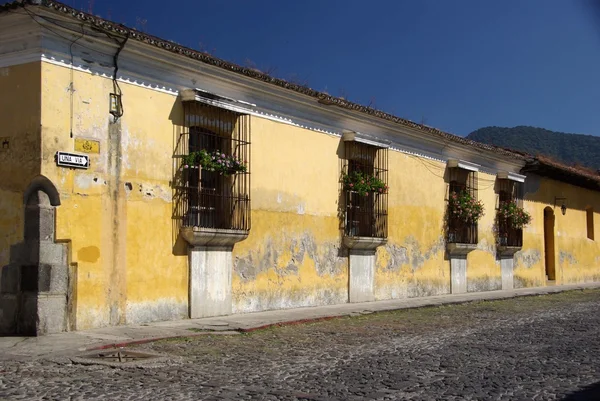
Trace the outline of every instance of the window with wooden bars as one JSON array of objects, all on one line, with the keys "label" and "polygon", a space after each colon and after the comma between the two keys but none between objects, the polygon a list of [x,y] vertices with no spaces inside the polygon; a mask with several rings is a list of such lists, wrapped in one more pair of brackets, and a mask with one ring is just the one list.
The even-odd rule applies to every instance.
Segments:
[{"label": "window with wooden bars", "polygon": [[[342,188],[344,203],[344,235],[351,237],[366,237],[387,238],[387,209],[388,155],[387,149],[368,144],[355,141],[344,141],[345,158],[344,156]],[[366,188],[360,181],[373,182],[372,187]]]},{"label": "window with wooden bars", "polygon": [[[464,192],[468,193],[474,200],[477,200],[477,172],[458,167],[452,167],[448,169],[449,179],[449,197],[455,194],[459,195]],[[476,222],[466,222],[449,214],[447,222],[447,243],[453,243],[478,244],[478,227]]]},{"label": "window with wooden bars", "polygon": [[[523,183],[508,179],[502,179],[498,178],[496,183],[498,199],[498,206],[508,203],[514,203],[519,207],[523,207]],[[497,220],[497,241],[499,246],[505,246],[522,247],[523,239],[523,235],[521,227],[518,229],[511,226],[510,222],[505,219],[499,218]]]},{"label": "window with wooden bars", "polygon": [[[180,161],[181,177],[178,187],[178,206],[183,226],[223,229],[250,230],[250,116],[195,101],[186,101],[184,105],[184,126],[177,145]],[[209,155],[210,162],[224,160],[238,161],[245,166],[245,171],[224,168],[215,169],[208,165],[186,161],[188,156],[200,152]]]}]

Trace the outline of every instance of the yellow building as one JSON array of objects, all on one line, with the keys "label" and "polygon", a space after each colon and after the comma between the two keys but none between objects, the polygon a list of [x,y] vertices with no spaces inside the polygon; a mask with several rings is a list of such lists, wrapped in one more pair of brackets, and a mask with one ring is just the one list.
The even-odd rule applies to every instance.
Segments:
[{"label": "yellow building", "polygon": [[[590,281],[598,280],[600,250],[595,240],[595,211],[600,210],[600,175],[474,142],[290,83],[218,59],[75,10],[56,1],[16,2],[0,8],[0,117],[0,332],[40,334],[105,326],[310,306]],[[459,220],[448,206],[454,193],[481,202],[486,212],[477,222]],[[521,230],[498,221],[497,210],[510,201],[532,215],[532,222]]]}]

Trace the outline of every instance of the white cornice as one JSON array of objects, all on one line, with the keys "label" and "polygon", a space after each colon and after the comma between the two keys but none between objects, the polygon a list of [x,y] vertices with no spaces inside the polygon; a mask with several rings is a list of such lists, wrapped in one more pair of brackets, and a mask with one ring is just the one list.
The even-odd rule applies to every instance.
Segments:
[{"label": "white cornice", "polygon": [[[379,142],[390,143],[391,149],[444,162],[450,158],[465,160],[482,166],[481,170],[494,174],[500,170],[517,172],[523,167],[524,162],[492,152],[467,146],[422,130],[405,126],[363,113],[321,104],[315,98],[210,65],[130,39],[119,56],[119,81],[124,82],[175,95],[185,88],[197,88],[251,104],[251,114],[284,123],[339,136],[345,131],[361,132]],[[42,19],[37,22],[53,30],[43,29],[27,16],[8,15],[13,21],[0,27],[0,66],[15,65],[26,61],[41,60],[109,78],[114,74],[113,57],[118,47],[117,43],[96,30],[86,29],[84,38],[71,18],[39,9],[42,14],[63,22],[60,27]],[[11,26],[10,39],[5,38],[9,36],[5,26]],[[4,15],[0,22],[11,19]],[[68,25],[75,27],[69,30]]]},{"label": "white cornice", "polygon": [[499,171],[496,176],[500,179],[506,179],[518,182],[523,183],[525,182],[526,176],[524,175],[506,171]]},{"label": "white cornice", "polygon": [[456,159],[448,159],[447,164],[448,168],[458,168],[470,171],[478,172],[481,166],[467,161]]}]

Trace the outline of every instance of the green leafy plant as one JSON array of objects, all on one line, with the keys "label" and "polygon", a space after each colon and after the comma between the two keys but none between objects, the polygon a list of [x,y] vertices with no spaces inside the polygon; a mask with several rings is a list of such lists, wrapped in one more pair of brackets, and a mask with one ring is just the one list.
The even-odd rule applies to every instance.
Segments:
[{"label": "green leafy plant", "polygon": [[348,174],[344,174],[342,178],[345,190],[354,191],[364,196],[371,192],[376,193],[387,193],[389,187],[382,180],[377,177],[358,171],[354,171]]},{"label": "green leafy plant", "polygon": [[191,166],[199,166],[209,171],[213,171],[226,176],[247,171],[247,162],[230,155],[227,155],[217,150],[210,152],[204,150],[194,151],[183,157],[183,164],[184,168],[188,168]]},{"label": "green leafy plant", "polygon": [[503,220],[507,222],[511,227],[517,229],[521,229],[526,225],[530,224],[531,220],[531,215],[522,208],[517,205],[515,201],[509,201],[500,203],[497,215],[499,220]]},{"label": "green leafy plant", "polygon": [[460,193],[454,192],[451,193],[449,198],[448,209],[449,217],[457,219],[467,223],[476,223],[484,214],[484,208],[482,202],[475,200],[469,192],[465,191],[461,191]]}]

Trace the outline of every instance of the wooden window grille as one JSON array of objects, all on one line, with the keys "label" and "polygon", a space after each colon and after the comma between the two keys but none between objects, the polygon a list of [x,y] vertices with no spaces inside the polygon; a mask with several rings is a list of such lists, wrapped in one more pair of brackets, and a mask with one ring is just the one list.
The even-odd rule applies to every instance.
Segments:
[{"label": "wooden window grille", "polygon": [[[470,194],[473,199],[477,200],[477,172],[468,170],[458,167],[453,167],[449,169],[449,197],[454,193],[459,194],[463,192]],[[477,223],[469,223],[449,215],[448,216],[447,239],[448,243],[455,243],[478,244],[478,228]]]},{"label": "wooden window grille", "polygon": [[[523,207],[523,185],[522,183],[507,179],[497,179],[498,206],[508,202],[515,202],[519,207]],[[523,241],[523,234],[522,229],[513,228],[505,219],[497,219],[497,238],[499,246],[505,246],[522,247]]]},{"label": "wooden window grille", "polygon": [[184,126],[177,145],[181,157],[196,151],[205,150],[210,153],[217,151],[246,162],[247,171],[227,175],[205,169],[200,166],[185,166],[180,162],[181,179],[179,183],[179,207],[183,226],[222,229],[250,230],[250,116],[194,101],[184,102]]},{"label": "wooden window grille", "polygon": [[[388,197],[387,193],[372,192],[362,195],[357,192],[347,188],[342,188],[344,201],[344,235],[351,237],[366,237],[387,238],[387,207]],[[358,172],[375,177],[387,184],[388,180],[388,149],[353,141],[344,141],[345,153],[343,172],[347,174]]]}]

